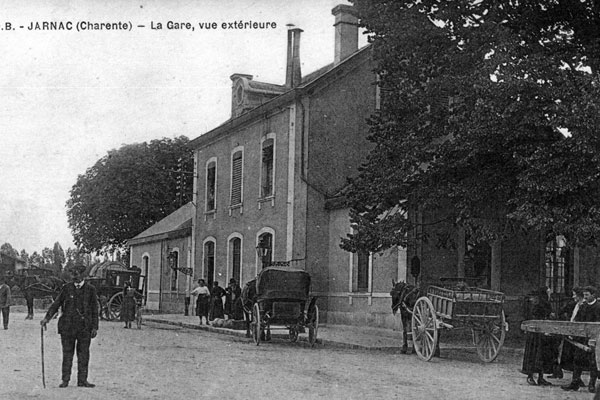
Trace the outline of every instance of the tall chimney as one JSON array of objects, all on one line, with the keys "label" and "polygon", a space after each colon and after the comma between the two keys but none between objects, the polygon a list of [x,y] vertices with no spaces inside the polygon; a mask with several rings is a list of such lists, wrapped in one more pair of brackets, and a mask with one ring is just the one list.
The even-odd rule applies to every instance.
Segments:
[{"label": "tall chimney", "polygon": [[287,62],[286,73],[286,81],[285,85],[290,88],[293,88],[299,86],[301,82],[301,76],[300,53],[299,55],[300,47],[300,37],[303,30],[299,28],[293,28],[292,24],[288,30]]},{"label": "tall chimney", "polygon": [[334,65],[338,64],[346,58],[358,50],[358,15],[356,10],[354,7],[347,5],[338,5],[332,9],[332,13],[335,17],[335,21],[334,25],[335,29],[335,46]]}]

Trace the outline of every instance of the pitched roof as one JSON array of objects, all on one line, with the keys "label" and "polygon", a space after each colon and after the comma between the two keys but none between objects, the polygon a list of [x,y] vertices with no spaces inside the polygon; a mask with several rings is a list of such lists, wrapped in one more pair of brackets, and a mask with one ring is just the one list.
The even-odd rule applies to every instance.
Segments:
[{"label": "pitched roof", "polygon": [[196,148],[204,146],[214,141],[218,138],[225,132],[230,132],[237,127],[255,119],[263,116],[269,111],[290,103],[298,97],[310,93],[320,85],[326,85],[330,80],[344,75],[345,71],[351,70],[370,56],[370,50],[372,46],[370,44],[363,47],[337,65],[329,64],[309,74],[303,78],[300,86],[288,90],[280,95],[273,98],[253,109],[235,118],[230,119],[222,124],[189,142],[188,145],[192,148]]},{"label": "pitched roof", "polygon": [[183,236],[187,234],[191,234],[192,220],[194,213],[194,205],[190,202],[189,202],[153,225],[133,238],[127,241],[128,245],[138,244],[156,241],[174,237]]}]

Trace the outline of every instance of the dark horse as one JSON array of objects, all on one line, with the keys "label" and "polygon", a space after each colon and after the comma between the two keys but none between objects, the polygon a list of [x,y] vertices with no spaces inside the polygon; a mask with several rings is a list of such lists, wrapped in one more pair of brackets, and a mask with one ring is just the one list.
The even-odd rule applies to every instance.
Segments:
[{"label": "dark horse", "polygon": [[394,316],[398,310],[400,310],[403,332],[403,344],[401,350],[402,354],[406,354],[408,349],[408,333],[411,329],[412,311],[417,300],[420,296],[420,291],[418,287],[409,283],[392,281],[393,288],[390,293],[392,300],[392,311]]},{"label": "dark horse", "polygon": [[15,275],[11,278],[11,286],[13,290],[21,292],[26,301],[28,312],[26,319],[33,319],[34,311],[34,299],[38,299],[51,297],[54,301],[58,295],[66,282],[62,279],[55,276],[37,276]]},{"label": "dark horse", "polygon": [[252,313],[252,309],[256,300],[257,293],[256,290],[256,278],[246,283],[246,284],[242,290],[241,297],[242,306],[243,308],[244,318],[246,322],[246,337],[252,337],[250,330],[251,318]]}]

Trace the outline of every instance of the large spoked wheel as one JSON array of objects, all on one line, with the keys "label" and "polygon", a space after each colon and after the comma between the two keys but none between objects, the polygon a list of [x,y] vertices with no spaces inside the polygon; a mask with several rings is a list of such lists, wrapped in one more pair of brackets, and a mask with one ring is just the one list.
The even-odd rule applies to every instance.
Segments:
[{"label": "large spoked wheel", "polygon": [[289,329],[289,339],[292,343],[297,341],[298,339],[298,330],[296,326],[291,326]]},{"label": "large spoked wheel", "polygon": [[423,360],[428,361],[433,357],[437,343],[438,337],[436,312],[432,303],[427,297],[422,297],[417,300],[413,309],[412,318],[412,335],[414,347],[417,354]]},{"label": "large spoked wheel", "polygon": [[309,312],[307,327],[308,327],[308,340],[312,348],[316,344],[318,330],[319,320],[319,312],[318,307],[315,303],[314,309]]},{"label": "large spoked wheel", "polygon": [[255,303],[253,308],[251,326],[252,333],[253,339],[257,346],[260,344],[262,331],[261,326],[261,320],[260,309],[258,303]]},{"label": "large spoked wheel", "polygon": [[108,315],[110,320],[118,319],[120,318],[123,302],[123,292],[118,292],[111,297],[108,303]]},{"label": "large spoked wheel", "polygon": [[506,334],[506,321],[504,311],[501,314],[498,318],[488,322],[483,328],[474,329],[475,341],[477,352],[481,360],[488,363],[494,361],[497,357],[503,345]]}]

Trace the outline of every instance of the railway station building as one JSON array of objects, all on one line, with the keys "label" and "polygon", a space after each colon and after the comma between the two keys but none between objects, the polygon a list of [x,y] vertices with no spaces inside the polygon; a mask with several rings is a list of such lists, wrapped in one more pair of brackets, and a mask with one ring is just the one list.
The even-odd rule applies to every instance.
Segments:
[{"label": "railway station building", "polygon": [[[548,237],[543,233],[515,234],[507,239],[488,244],[475,244],[459,229],[431,225],[444,210],[433,210],[422,213],[409,212],[420,224],[419,232],[413,232],[408,248],[396,247],[377,254],[353,254],[340,249],[340,239],[353,231],[342,193],[348,178],[357,174],[369,151],[367,118],[377,110],[380,100],[370,45],[358,48],[358,17],[352,6],[340,5],[333,8],[335,50],[330,64],[304,75],[301,70],[300,51],[302,34],[311,34],[293,26],[287,33],[286,74],[282,83],[259,82],[246,72],[232,74],[231,117],[226,122],[189,142],[194,151],[194,197],[186,211],[190,225],[172,225],[160,232],[145,232],[132,239],[132,264],[149,270],[149,304],[167,304],[166,294],[180,303],[186,287],[166,276],[167,256],[177,247],[179,260],[186,260],[193,273],[193,281],[203,277],[210,285],[217,280],[224,288],[232,277],[243,286],[267,265],[288,266],[307,270],[312,276],[312,295],[317,296],[322,321],[332,324],[355,324],[398,329],[401,319],[392,315],[390,293],[392,280],[417,283],[423,288],[444,278],[460,280],[481,287],[506,293],[506,311],[514,333],[523,317],[524,297],[544,284],[552,289],[557,299],[568,297],[570,287],[600,282],[596,265],[600,259],[597,250],[570,248],[562,237]],[[420,274],[412,276],[415,265]]]}]

